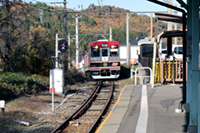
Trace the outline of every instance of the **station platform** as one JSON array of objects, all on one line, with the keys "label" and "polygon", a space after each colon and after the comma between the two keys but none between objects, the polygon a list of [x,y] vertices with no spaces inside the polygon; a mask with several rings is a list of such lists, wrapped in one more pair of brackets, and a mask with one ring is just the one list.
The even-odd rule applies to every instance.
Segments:
[{"label": "station platform", "polygon": [[126,85],[123,90],[120,94],[119,98],[114,107],[107,117],[102,123],[96,133],[186,133],[187,131],[189,116],[189,114],[184,112],[178,113],[175,112],[175,109],[177,109],[179,104],[182,99],[182,84],[176,85],[167,85],[155,84],[155,87],[153,88],[149,85],[136,85],[130,84],[132,85]]}]

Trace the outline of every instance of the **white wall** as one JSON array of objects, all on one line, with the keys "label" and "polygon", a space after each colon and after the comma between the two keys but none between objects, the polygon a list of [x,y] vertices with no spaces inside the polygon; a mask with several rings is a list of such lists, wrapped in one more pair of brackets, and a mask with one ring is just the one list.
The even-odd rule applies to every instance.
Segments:
[{"label": "white wall", "polygon": [[[126,52],[127,54],[126,47],[127,46],[120,46],[120,59],[122,64],[125,63],[126,63],[127,56]],[[138,51],[138,45],[133,45],[135,46],[131,46],[131,58],[134,59],[138,60],[137,49]]]}]

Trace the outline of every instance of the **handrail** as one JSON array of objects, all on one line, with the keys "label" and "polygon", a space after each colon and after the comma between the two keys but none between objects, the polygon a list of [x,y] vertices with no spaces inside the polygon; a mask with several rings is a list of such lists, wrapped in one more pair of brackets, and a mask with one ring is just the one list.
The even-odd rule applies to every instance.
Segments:
[{"label": "handrail", "polygon": [[[137,83],[136,78],[139,77],[150,77],[150,85],[151,83],[151,79],[152,71],[150,67],[138,67],[137,69],[136,67],[135,74],[135,86]],[[149,69],[150,71],[150,76],[137,76],[137,70],[139,70],[140,69]]]}]

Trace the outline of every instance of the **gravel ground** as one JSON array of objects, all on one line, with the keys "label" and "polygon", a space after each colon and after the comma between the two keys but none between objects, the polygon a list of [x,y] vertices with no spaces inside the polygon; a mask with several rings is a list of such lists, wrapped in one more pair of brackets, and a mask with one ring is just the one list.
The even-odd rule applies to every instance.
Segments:
[{"label": "gravel ground", "polygon": [[[54,106],[55,110],[53,112],[52,109],[52,94],[48,92],[42,92],[42,93],[29,96],[24,96],[16,99],[7,103],[6,104],[5,110],[5,114],[0,114],[0,131],[3,133],[38,133],[48,133],[52,131],[58,126],[70,115],[88,98],[96,83],[95,81],[87,81],[89,82],[82,83],[78,83],[76,84],[74,89],[72,90],[79,90],[78,93],[73,94],[69,94],[64,97],[63,95],[55,95],[54,99],[55,101]],[[115,103],[117,99],[119,94],[123,88],[125,84],[122,80],[117,80],[119,81],[115,81],[115,87],[113,100],[111,106]],[[18,123],[20,122],[19,121],[23,122],[27,122],[23,124]],[[24,125],[24,124],[28,124],[29,125]],[[61,105],[59,104],[64,103]]]}]

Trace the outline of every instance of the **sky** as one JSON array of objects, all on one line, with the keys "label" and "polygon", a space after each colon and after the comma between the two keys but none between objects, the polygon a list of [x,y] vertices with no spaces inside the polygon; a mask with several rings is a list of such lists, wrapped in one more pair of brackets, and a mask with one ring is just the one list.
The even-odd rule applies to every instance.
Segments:
[{"label": "sky", "polygon": [[[88,8],[88,7],[90,4],[99,5],[108,5],[117,7],[127,9],[133,12],[141,12],[158,11],[167,11],[167,8],[153,3],[146,0],[66,0],[67,2],[67,8],[76,9],[76,10],[80,10],[81,4],[83,7],[83,9]],[[44,2],[49,5],[50,5],[51,2],[62,2],[65,0],[33,0],[31,1],[33,2],[39,1],[40,2]],[[177,7],[180,7],[180,4],[175,1],[177,0],[172,0],[172,5],[177,4]],[[63,6],[63,4],[57,4],[55,5],[62,6]],[[159,0],[163,2],[166,1],[168,0]],[[32,0],[24,0],[24,1],[28,1],[27,2]],[[179,12],[178,15],[181,15]],[[53,5],[52,3],[51,5]]]}]

